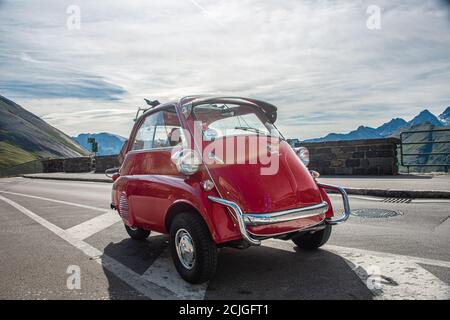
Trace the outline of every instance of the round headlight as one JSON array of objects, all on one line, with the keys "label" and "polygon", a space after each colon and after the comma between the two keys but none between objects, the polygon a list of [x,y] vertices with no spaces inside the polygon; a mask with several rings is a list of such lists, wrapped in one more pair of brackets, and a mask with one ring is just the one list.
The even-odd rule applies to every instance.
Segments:
[{"label": "round headlight", "polygon": [[179,172],[188,175],[192,175],[196,173],[199,169],[202,162],[196,151],[189,149],[184,149],[174,153],[171,157],[177,168]]},{"label": "round headlight", "polygon": [[308,166],[309,162],[310,162],[309,151],[306,147],[299,147],[294,149],[297,155],[302,162],[305,166]]}]

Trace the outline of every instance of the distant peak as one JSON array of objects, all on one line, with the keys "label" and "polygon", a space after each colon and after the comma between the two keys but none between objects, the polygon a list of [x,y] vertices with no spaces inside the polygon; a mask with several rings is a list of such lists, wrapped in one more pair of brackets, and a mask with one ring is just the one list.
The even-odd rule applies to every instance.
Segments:
[{"label": "distant peak", "polygon": [[384,126],[392,124],[403,123],[401,124],[405,123],[405,124],[407,123],[404,119],[400,118],[393,118],[388,122],[383,124],[382,126]]},{"label": "distant peak", "polygon": [[438,118],[432,113],[427,109],[426,109],[422,111],[409,122],[410,125],[414,125],[427,122],[431,124],[439,126],[442,125],[442,124]]},{"label": "distant peak", "polygon": [[427,109],[425,109],[418,114],[420,115],[434,115]]},{"label": "distant peak", "polygon": [[439,115],[439,119],[442,123],[442,124],[446,125],[450,125],[450,106],[448,107],[447,107],[443,113]]}]

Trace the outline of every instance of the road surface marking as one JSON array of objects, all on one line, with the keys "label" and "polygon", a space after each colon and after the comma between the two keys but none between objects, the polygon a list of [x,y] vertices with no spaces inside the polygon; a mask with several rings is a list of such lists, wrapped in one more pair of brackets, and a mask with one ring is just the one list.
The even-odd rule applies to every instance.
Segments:
[{"label": "road surface marking", "polygon": [[412,199],[411,203],[423,204],[432,203],[450,203],[450,200],[448,199]]},{"label": "road surface marking", "polygon": [[179,298],[189,300],[195,299],[196,300],[203,300],[205,296],[208,284],[207,283],[196,285],[189,284],[180,277],[172,261],[170,252],[170,248],[166,248],[163,252],[144,273],[142,276],[147,280],[158,285],[163,286],[176,293]]},{"label": "road surface marking", "polygon": [[42,218],[28,209],[9,199],[0,195],[0,200],[4,201],[41,225],[51,231],[70,244],[83,252],[87,256],[101,265],[106,269],[135,289],[146,296],[152,299],[174,299],[178,298],[176,294],[172,292],[168,289],[160,286],[149,281],[143,281],[142,276],[136,273],[124,265],[83,241],[73,237],[66,231]]},{"label": "road surface marking", "polygon": [[111,210],[101,215],[95,217],[89,220],[70,228],[66,230],[67,233],[76,239],[83,240],[111,226],[120,221],[121,221],[121,218],[117,212]]},{"label": "road surface marking", "polygon": [[393,254],[385,252],[372,251],[363,249],[345,247],[333,245],[326,245],[322,248],[342,252],[346,250],[349,252],[371,255],[386,258],[402,260],[407,262],[423,264],[441,267],[450,268],[450,261],[439,260],[423,258],[411,256]]},{"label": "road surface marking", "polygon": [[64,201],[48,198],[30,195],[26,194],[18,193],[7,191],[0,191],[0,193],[4,193],[14,195],[26,197],[36,199],[43,200],[51,202],[69,205],[83,208],[93,210],[104,212],[108,210],[107,208],[100,208],[81,204],[70,202]]},{"label": "road surface marking", "polygon": [[[450,268],[450,262],[437,260],[419,258],[365,250],[329,245],[325,245],[323,249],[330,251],[342,257],[350,267],[373,294],[376,299],[439,299],[446,300],[450,299],[450,286],[445,283],[423,268],[417,263],[420,263]],[[281,242],[283,240],[268,240],[270,247],[291,251],[293,248],[290,244]]]},{"label": "road surface marking", "polygon": [[[347,263],[372,292],[377,299],[450,299],[450,287],[432,274],[418,265],[418,263],[450,268],[450,261],[445,261],[406,256],[360,249],[326,245],[324,248],[344,258]],[[77,248],[85,254],[141,293],[153,299],[203,299],[208,285],[193,286],[183,281],[178,275],[170,260],[169,253],[167,249],[146,271],[142,276],[83,241],[88,236],[102,230],[112,224],[112,216],[102,215],[67,230],[62,229],[44,219],[17,203],[0,195],[0,199],[6,202]],[[292,246],[284,244],[279,240],[268,240],[262,244],[285,250],[292,250]],[[380,269],[379,283],[379,287],[369,287],[373,284],[374,276],[369,270],[374,266]],[[8,192],[2,192],[26,196],[39,199],[85,207],[85,206],[57,200]],[[88,231],[82,231],[82,225],[87,226]]]},{"label": "road surface marking", "polygon": [[375,299],[392,300],[403,299],[412,300],[446,300],[450,299],[450,287],[431,273],[415,263],[408,261],[386,257],[382,257],[354,251],[347,249],[332,250],[331,251],[337,254],[345,259],[347,263],[374,295]]}]

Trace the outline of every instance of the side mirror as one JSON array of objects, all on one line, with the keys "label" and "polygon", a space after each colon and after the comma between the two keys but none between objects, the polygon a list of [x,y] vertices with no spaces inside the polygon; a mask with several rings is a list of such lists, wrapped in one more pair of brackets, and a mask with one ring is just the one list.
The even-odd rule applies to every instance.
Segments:
[{"label": "side mirror", "polygon": [[115,175],[119,173],[119,168],[111,168],[106,170],[105,171],[105,175],[110,178],[114,178],[114,174]]}]

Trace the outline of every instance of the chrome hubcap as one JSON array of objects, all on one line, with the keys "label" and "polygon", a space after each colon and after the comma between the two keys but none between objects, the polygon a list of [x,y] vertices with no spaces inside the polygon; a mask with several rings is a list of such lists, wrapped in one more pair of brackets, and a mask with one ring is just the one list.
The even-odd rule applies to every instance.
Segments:
[{"label": "chrome hubcap", "polygon": [[178,257],[181,263],[185,268],[190,270],[194,267],[195,263],[195,249],[193,241],[191,236],[187,230],[183,229],[179,229],[175,236],[175,244]]}]

